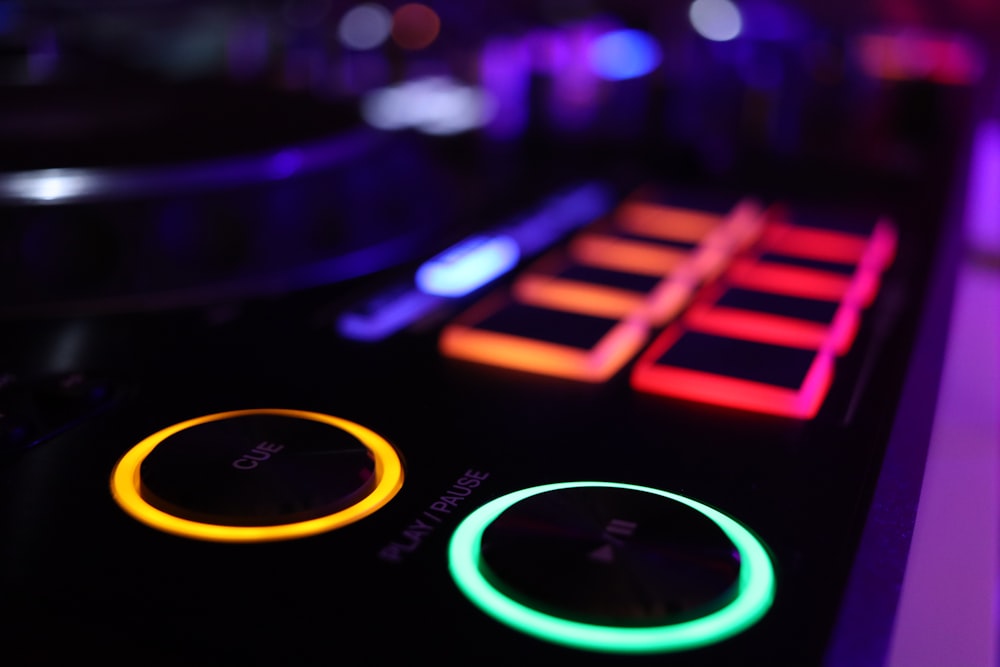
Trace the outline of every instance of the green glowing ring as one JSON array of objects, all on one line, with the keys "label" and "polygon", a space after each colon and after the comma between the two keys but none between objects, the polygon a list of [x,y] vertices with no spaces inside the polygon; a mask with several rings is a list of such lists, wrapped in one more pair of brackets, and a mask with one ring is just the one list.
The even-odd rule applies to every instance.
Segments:
[{"label": "green glowing ring", "polygon": [[[460,523],[452,536],[449,547],[449,570],[458,588],[480,609],[500,622],[536,638],[574,648],[611,653],[651,653],[687,650],[718,642],[746,630],[760,619],[770,608],[775,594],[775,572],[766,548],[753,534],[735,520],[712,508],[683,496],[643,486],[606,482],[569,482],[538,486],[517,491],[493,500],[479,508]],[[582,623],[543,613],[504,595],[487,581],[480,568],[480,547],[484,530],[506,510],[529,497],[548,492],[582,487],[601,487],[633,490],[661,496],[689,506],[712,520],[728,537],[738,550],[741,562],[737,596],[728,605],[708,615],[678,623],[652,627],[621,627]]]}]

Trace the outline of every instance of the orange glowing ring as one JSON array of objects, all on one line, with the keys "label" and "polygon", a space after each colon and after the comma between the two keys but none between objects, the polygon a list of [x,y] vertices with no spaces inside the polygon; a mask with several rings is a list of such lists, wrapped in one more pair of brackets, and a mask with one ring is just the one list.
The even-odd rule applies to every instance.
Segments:
[{"label": "orange glowing ring", "polygon": [[[383,438],[374,432],[348,420],[320,413],[283,409],[249,409],[217,413],[185,421],[164,429],[140,441],[119,460],[111,474],[111,491],[115,500],[124,511],[142,523],[170,534],[207,541],[247,543],[295,539],[333,530],[357,521],[373,513],[391,500],[402,486],[403,476],[402,461],[395,449]],[[262,526],[235,526],[204,523],[178,517],[150,505],[140,494],[140,466],[149,454],[166,439],[181,431],[201,424],[250,415],[277,415],[321,422],[350,433],[363,443],[373,456],[375,467],[375,486],[371,493],[353,505],[329,515],[293,523]]]}]

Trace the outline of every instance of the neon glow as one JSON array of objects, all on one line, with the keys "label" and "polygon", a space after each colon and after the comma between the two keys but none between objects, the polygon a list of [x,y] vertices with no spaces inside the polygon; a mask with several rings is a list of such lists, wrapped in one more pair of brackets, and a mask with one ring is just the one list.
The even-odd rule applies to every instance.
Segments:
[{"label": "neon glow", "polygon": [[388,131],[410,129],[431,135],[452,135],[482,127],[489,123],[496,111],[496,103],[492,96],[480,88],[464,85],[446,76],[433,76],[412,80],[368,91],[360,100],[360,110],[364,120],[373,127]]},{"label": "neon glow", "polygon": [[551,275],[528,272],[518,278],[512,287],[512,294],[520,301],[540,306],[613,318],[619,317],[640,316],[648,320],[654,327],[663,324],[677,315],[688,302],[693,291],[692,285],[685,281],[667,278],[663,280],[648,294],[592,283],[562,279]]},{"label": "neon glow", "polygon": [[832,272],[787,265],[775,262],[756,261],[752,259],[741,259],[733,262],[726,275],[727,280],[732,284],[757,290],[832,301],[853,300],[869,302],[877,288],[877,275],[869,271],[860,271],[852,277]]},{"label": "neon glow", "polygon": [[857,309],[847,303],[840,305],[830,325],[770,314],[699,303],[691,307],[685,314],[684,323],[692,329],[724,336],[805,349],[819,349],[826,345],[832,346],[839,355],[844,354],[855,339],[861,318]]},{"label": "neon glow", "polygon": [[[536,208],[501,225],[494,227],[489,238],[513,239],[521,256],[533,254],[560,239],[571,230],[592,220],[612,207],[611,195],[607,187],[599,182],[587,182],[549,197]],[[336,327],[341,335],[355,340],[366,341],[382,340],[428,315],[450,298],[424,292],[410,284],[391,287],[340,315]],[[472,274],[486,270],[485,266],[472,266]],[[450,269],[444,268],[444,275],[448,275]],[[509,245],[505,239],[500,245]],[[460,280],[471,277],[467,274]]]},{"label": "neon glow", "polygon": [[593,221],[613,207],[612,194],[607,186],[599,182],[589,182],[553,196],[544,202],[539,209],[502,227],[502,233],[515,239],[523,255],[532,255],[543,250],[573,230]]},{"label": "neon glow", "polygon": [[614,218],[615,225],[630,232],[654,238],[699,242],[720,226],[723,218],[719,215],[638,201],[625,203],[617,209]]},{"label": "neon glow", "polygon": [[865,254],[869,244],[869,238],[861,235],[778,222],[774,222],[768,226],[764,236],[764,243],[768,250],[782,254],[844,264],[859,264]]},{"label": "neon glow", "polygon": [[[391,500],[403,485],[403,469],[401,460],[395,449],[383,438],[371,430],[350,421],[321,413],[282,409],[250,409],[212,414],[179,423],[157,432],[141,441],[126,453],[115,466],[111,478],[111,489],[114,499],[123,510],[138,521],[161,531],[183,537],[208,541],[240,543],[277,541],[300,538],[333,530],[355,522],[373,513]],[[151,505],[141,495],[140,466],[148,455],[161,443],[174,434],[197,425],[215,421],[238,418],[250,415],[275,415],[321,422],[350,433],[368,449],[375,462],[374,478],[376,483],[370,494],[351,506],[327,516],[288,524],[260,526],[236,526],[205,523],[180,518]]]},{"label": "neon glow", "polygon": [[520,259],[520,251],[516,242],[508,236],[496,236],[476,235],[461,242],[430,259],[418,268],[415,278],[418,288],[428,294],[451,297],[464,296],[489,283],[514,268]]},{"label": "neon glow", "polygon": [[699,244],[693,264],[699,279],[711,279],[718,275],[731,254],[744,249],[759,238],[764,228],[760,205],[751,198],[739,201],[728,214],[723,215],[696,210],[662,205],[638,199],[624,203],[617,209],[613,218],[614,225],[633,234],[659,239],[690,242]]},{"label": "neon glow", "polygon": [[630,378],[631,386],[637,391],[766,414],[804,419],[811,419],[816,415],[832,384],[835,355],[833,348],[825,345],[817,353],[803,380],[797,389],[790,389],[744,379],[657,363],[658,359],[681,338],[686,329],[676,324],[666,328],[640,356],[633,368]]},{"label": "neon glow", "polygon": [[[740,201],[729,214],[722,228],[724,243],[733,251],[741,251],[759,239],[765,227],[765,221],[760,204],[756,200],[748,198]],[[710,242],[715,240],[714,235]]]},{"label": "neon glow", "polygon": [[965,224],[965,235],[972,249],[987,256],[1000,257],[1000,199],[995,194],[1000,191],[1000,125],[994,120],[982,122],[976,129],[972,152],[972,164],[969,170],[969,182],[967,195],[969,212]]},{"label": "neon glow", "polygon": [[[638,654],[687,650],[718,642],[744,631],[763,617],[772,605],[775,593],[775,572],[766,549],[751,532],[735,520],[713,508],[683,496],[647,487],[606,482],[570,482],[539,486],[517,491],[491,501],[472,513],[456,528],[449,545],[449,568],[452,578],[464,595],[484,613],[514,629],[542,640],[574,648],[609,653]],[[491,585],[481,570],[481,543],[484,532],[505,510],[528,498],[542,493],[581,487],[619,488],[657,495],[684,504],[706,516],[718,526],[734,544],[740,555],[739,592],[730,604],[708,615],[678,623],[653,627],[623,627],[581,623],[544,613],[507,596]]]},{"label": "neon glow", "polygon": [[651,35],[643,31],[623,29],[606,33],[596,38],[591,44],[587,55],[591,69],[599,77],[610,80],[623,80],[641,77],[651,73],[659,66],[662,56],[659,45]]},{"label": "neon glow", "polygon": [[277,152],[272,155],[270,162],[272,173],[272,177],[276,179],[284,179],[292,176],[301,170],[305,162],[302,152],[294,148],[289,148]]},{"label": "neon glow", "polygon": [[695,286],[682,279],[672,278],[660,283],[646,300],[642,313],[654,327],[662,326],[679,315],[688,304],[693,293]]},{"label": "neon glow", "polygon": [[887,219],[880,219],[876,224],[867,251],[861,261],[862,265],[877,271],[885,270],[895,259],[898,243],[898,232],[894,224]]},{"label": "neon glow", "polygon": [[296,173],[312,173],[320,169],[349,163],[374,147],[380,139],[367,129],[363,131],[344,132],[331,138],[296,146],[287,154],[270,152],[229,158],[184,163],[122,168],[108,167],[62,168],[0,173],[0,201],[51,203],[92,200],[109,201],[140,196],[157,196],[270,181],[294,166]]},{"label": "neon glow", "polygon": [[543,307],[611,318],[638,316],[645,317],[654,327],[663,324],[677,315],[689,301],[693,290],[691,282],[674,277],[663,278],[643,289],[646,285],[634,288],[596,282],[585,278],[569,277],[562,273],[574,264],[557,251],[553,251],[526,269],[511,285],[511,294],[520,302]]},{"label": "neon glow", "polygon": [[637,312],[642,306],[644,299],[643,294],[621,288],[571,280],[562,279],[556,276],[534,272],[527,272],[519,277],[513,285],[511,290],[513,297],[522,302],[538,306],[584,313],[609,318],[623,317]]},{"label": "neon glow", "polygon": [[890,80],[904,80],[923,79],[946,85],[970,85],[980,80],[985,70],[986,60],[982,51],[967,36],[908,29],[889,32],[871,33],[859,36],[854,44],[856,56],[866,74],[875,78]]},{"label": "neon glow", "polygon": [[764,233],[763,246],[766,251],[791,256],[847,265],[854,265],[877,274],[885,270],[894,260],[898,244],[898,232],[894,223],[888,218],[878,218],[870,235],[864,235],[797,225],[783,222],[772,222]]},{"label": "neon glow", "polygon": [[41,202],[55,202],[60,200],[73,199],[86,194],[94,187],[97,176],[93,170],[81,169],[45,169],[14,174],[4,183],[7,195],[16,199]]},{"label": "neon glow", "polygon": [[489,299],[478,304],[443,329],[439,338],[439,349],[444,356],[500,367],[587,382],[602,382],[610,378],[638,353],[649,337],[649,327],[645,320],[637,317],[614,322],[597,344],[588,349],[478,328],[477,324],[496,308],[506,307],[508,302],[497,299]]},{"label": "neon glow", "polygon": [[665,276],[669,274],[690,256],[689,251],[666,248],[654,243],[646,243],[599,233],[588,232],[574,238],[569,245],[569,251],[573,259],[583,264],[617,270],[655,276]]},{"label": "neon glow", "polygon": [[706,243],[701,245],[692,252],[688,260],[677,268],[675,275],[696,284],[711,281],[718,277],[729,265],[731,261],[731,255],[728,249],[712,244]]},{"label": "neon glow", "polygon": [[441,299],[432,295],[426,294],[414,288],[410,288],[402,291],[380,295],[360,309],[345,312],[338,318],[336,326],[338,333],[350,339],[369,342],[382,340],[410,325],[429,314],[441,304]]},{"label": "neon glow", "polygon": [[728,41],[736,38],[741,34],[743,27],[743,20],[739,8],[728,0],[694,0],[689,9],[688,15],[692,26],[698,34],[707,39],[714,41]]}]

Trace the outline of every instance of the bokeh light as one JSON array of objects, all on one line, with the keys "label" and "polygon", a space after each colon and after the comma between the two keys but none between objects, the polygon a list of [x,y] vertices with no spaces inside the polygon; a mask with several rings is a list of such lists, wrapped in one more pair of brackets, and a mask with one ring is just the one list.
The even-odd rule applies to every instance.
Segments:
[{"label": "bokeh light", "polygon": [[743,28],[743,20],[739,8],[729,0],[694,0],[689,9],[689,19],[696,32],[705,38],[714,41],[726,41],[734,39],[739,36]]},{"label": "bokeh light", "polygon": [[426,5],[419,3],[409,3],[401,6],[394,11],[392,17],[391,35],[394,42],[403,49],[412,50],[419,50],[427,47],[435,41],[439,34],[441,25],[439,16],[433,9]]},{"label": "bokeh light", "polygon": [[591,69],[600,77],[611,80],[621,80],[641,77],[653,71],[660,63],[662,55],[659,46],[652,36],[640,30],[623,29],[606,33],[593,41],[588,53]]},{"label": "bokeh light", "polygon": [[368,124],[381,130],[394,130],[413,129],[425,134],[438,135],[451,135],[482,127],[492,119],[496,111],[496,103],[492,96],[480,88],[466,85],[443,75],[412,80],[370,91],[361,99],[361,114]]},{"label": "bokeh light", "polygon": [[339,21],[337,32],[340,42],[346,47],[356,50],[369,50],[379,47],[387,41],[391,33],[393,22],[392,13],[385,7],[376,3],[365,3],[354,7],[346,12]]}]

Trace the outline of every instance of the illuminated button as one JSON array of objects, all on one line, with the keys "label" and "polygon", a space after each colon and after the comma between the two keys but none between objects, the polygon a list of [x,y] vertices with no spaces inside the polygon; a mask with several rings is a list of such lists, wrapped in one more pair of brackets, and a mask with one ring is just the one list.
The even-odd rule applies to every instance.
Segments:
[{"label": "illuminated button", "polygon": [[[880,287],[881,275],[894,260],[898,241],[898,235],[894,224],[886,218],[879,218],[871,227],[864,221],[834,218],[831,224],[839,224],[852,229],[846,230],[792,223],[783,219],[786,213],[778,212],[768,224],[761,243],[762,254],[758,259],[761,266],[752,278],[762,289],[766,283],[777,288],[782,285],[787,289],[811,290],[816,297],[822,292],[831,299],[838,292],[843,292],[841,298],[855,301],[863,306],[869,305]],[[812,220],[815,214],[802,216]],[[741,272],[747,267],[741,266],[736,269]]]},{"label": "illuminated button", "polygon": [[622,204],[616,211],[613,219],[616,226],[629,232],[655,238],[685,240],[715,247],[722,246],[734,251],[742,250],[759,237],[763,229],[761,206],[751,198],[745,198],[735,203],[731,208],[711,210],[696,208],[687,208],[636,198]]},{"label": "illuminated button", "polygon": [[745,198],[736,204],[727,216],[724,224],[720,231],[723,236],[723,243],[729,247],[733,252],[739,252],[757,242],[765,228],[765,218],[760,205],[755,199]]},{"label": "illuminated button", "polygon": [[721,272],[728,262],[730,254],[726,248],[708,244],[693,244],[687,241],[650,237],[643,237],[617,231],[598,225],[589,228],[572,239],[568,246],[568,253],[573,260],[581,264],[607,269],[659,277],[671,276],[695,284],[711,280]]},{"label": "illuminated button", "polygon": [[630,378],[633,388],[643,392],[757,412],[806,419],[814,417],[825,398],[832,380],[835,352],[831,345],[812,350],[690,331],[679,325],[673,325],[662,332],[637,360]]},{"label": "illuminated button", "polygon": [[610,231],[593,228],[580,233],[569,242],[568,251],[573,260],[579,263],[608,269],[660,277],[666,276],[676,271],[690,261],[691,253],[691,245],[660,243]]},{"label": "illuminated button", "polygon": [[614,213],[614,224],[622,229],[645,236],[681,240],[697,243],[708,237],[722,225],[723,216],[715,213],[693,210],[661,205],[645,201],[631,201],[622,204]]},{"label": "illuminated button", "polygon": [[831,270],[834,265],[813,260],[809,261],[770,254],[756,258],[743,258],[735,260],[727,271],[726,280],[732,284],[751,289],[825,300],[850,302],[863,307],[869,305],[880,287],[881,279],[877,272],[857,267],[846,268],[842,265],[836,265],[836,270]]},{"label": "illuminated button", "polygon": [[476,304],[443,328],[439,341],[440,350],[445,356],[508,368],[584,381],[597,382],[607,380],[638,352],[649,336],[649,325],[641,318],[608,318],[567,311],[548,309],[512,301],[503,294],[498,293]]},{"label": "illuminated button", "polygon": [[848,350],[857,333],[860,317],[858,309],[849,301],[832,301],[771,292],[764,292],[736,287],[724,288],[720,287],[701,298],[685,313],[684,322],[690,328],[726,336],[809,349],[818,349],[829,343],[840,355]]},{"label": "illuminated button", "polygon": [[[821,295],[832,298],[839,293],[842,301],[854,303],[862,307],[870,306],[881,285],[881,271],[872,268],[870,264],[847,264],[765,251],[757,258],[758,270],[762,275],[772,272],[769,284],[771,289],[782,292]],[[754,269],[741,264],[734,273],[734,280],[756,281]],[[782,267],[787,268],[796,275],[781,274]],[[841,275],[843,280],[834,278],[835,273]],[[796,267],[803,271],[795,272]]]},{"label": "illuminated button", "polygon": [[393,286],[365,301],[341,313],[336,322],[337,332],[344,336],[358,341],[380,341],[417,322],[440,306],[444,298],[428,294],[407,284]]},{"label": "illuminated button", "polygon": [[[778,218],[769,224],[764,234],[764,246],[770,251],[778,253],[882,270],[892,262],[896,252],[897,235],[894,225],[887,219],[881,218],[867,231],[846,231],[784,221]],[[845,227],[850,223],[845,221]]]},{"label": "illuminated button", "polygon": [[749,628],[768,612],[774,597],[776,575],[766,549],[744,526],[721,512],[684,496],[646,487],[606,482],[570,482],[523,489],[494,500],[474,512],[457,527],[449,546],[449,566],[454,581],[471,602],[494,619],[539,639],[580,649],[612,653],[652,653],[686,650],[722,641]]},{"label": "illuminated button", "polygon": [[898,244],[898,232],[895,225],[888,219],[884,218],[878,220],[873,230],[868,248],[862,261],[863,265],[871,267],[876,270],[884,270],[895,260]]},{"label": "illuminated button", "polygon": [[459,297],[473,292],[511,270],[520,260],[520,250],[515,240],[505,235],[476,235],[458,243],[421,265],[416,272],[415,281],[419,289],[428,294],[451,297]]},{"label": "illuminated button", "polygon": [[529,268],[516,279],[511,290],[515,298],[522,302],[554,309],[573,311],[605,317],[617,318],[640,314],[648,318],[654,326],[664,323],[680,312],[690,299],[693,286],[683,280],[632,273],[577,264],[560,255],[550,254]]},{"label": "illuminated button", "polygon": [[231,542],[254,542],[296,538],[328,531],[355,522],[385,505],[401,487],[403,474],[401,460],[392,446],[379,435],[353,422],[319,413],[276,409],[258,409],[213,414],[180,423],[149,436],[126,453],[116,466],[110,481],[115,499],[124,510],[139,521],[166,532],[197,539]]},{"label": "illuminated button", "polygon": [[859,264],[864,256],[869,242],[867,235],[851,233],[778,221],[768,225],[764,235],[764,245],[768,250],[785,254],[853,265]]},{"label": "illuminated button", "polygon": [[614,233],[622,238],[629,238],[650,243],[663,243],[686,249],[689,253],[685,260],[671,267],[671,274],[692,282],[708,282],[718,277],[734,253],[743,249],[758,235],[761,224],[759,210],[750,200],[739,204],[728,214],[664,205],[641,200],[623,202],[610,219]]}]

